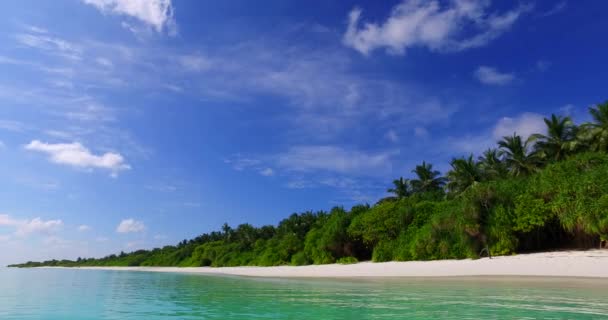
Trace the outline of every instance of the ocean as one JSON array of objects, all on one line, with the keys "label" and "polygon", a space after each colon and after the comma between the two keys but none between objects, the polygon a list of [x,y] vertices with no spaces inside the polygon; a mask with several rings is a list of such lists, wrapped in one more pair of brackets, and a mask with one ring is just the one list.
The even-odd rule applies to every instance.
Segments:
[{"label": "ocean", "polygon": [[0,269],[0,319],[279,319],[599,319],[608,318],[608,280],[596,279],[525,278],[446,278],[424,279],[281,279],[123,271],[56,269]]}]

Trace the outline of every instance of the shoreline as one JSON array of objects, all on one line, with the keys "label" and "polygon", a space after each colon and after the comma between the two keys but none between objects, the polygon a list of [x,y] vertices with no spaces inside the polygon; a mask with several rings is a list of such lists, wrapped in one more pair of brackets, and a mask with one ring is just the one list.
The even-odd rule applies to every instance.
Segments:
[{"label": "shoreline", "polygon": [[193,274],[239,276],[273,278],[373,278],[448,277],[501,276],[546,277],[608,278],[608,250],[591,250],[587,251],[564,251],[524,254],[509,256],[498,256],[491,259],[485,258],[480,259],[392,262],[363,262],[345,265],[339,264],[296,266],[255,267],[250,266],[236,267],[61,267],[38,267],[42,268],[64,268],[69,269],[156,272],[184,273]]}]

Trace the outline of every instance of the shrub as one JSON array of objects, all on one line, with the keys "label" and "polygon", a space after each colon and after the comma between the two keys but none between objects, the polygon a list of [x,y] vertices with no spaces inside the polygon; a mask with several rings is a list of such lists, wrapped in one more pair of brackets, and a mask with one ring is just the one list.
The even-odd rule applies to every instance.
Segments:
[{"label": "shrub", "polygon": [[354,257],[350,256],[346,257],[343,257],[337,260],[337,263],[340,264],[353,264],[358,262],[358,259]]}]

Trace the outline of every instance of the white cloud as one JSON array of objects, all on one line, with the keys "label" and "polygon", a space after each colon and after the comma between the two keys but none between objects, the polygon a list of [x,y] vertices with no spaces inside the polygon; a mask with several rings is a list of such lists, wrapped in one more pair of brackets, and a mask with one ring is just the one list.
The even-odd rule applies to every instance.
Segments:
[{"label": "white cloud", "polygon": [[[383,23],[365,23],[360,27],[362,10],[358,8],[353,9],[349,14],[349,20],[347,30],[343,38],[343,43],[366,55],[378,48],[386,48],[388,52],[395,54],[404,54],[409,47],[425,47],[431,50],[444,51],[456,51],[483,46],[511,28],[521,15],[532,8],[528,6],[521,6],[502,14],[488,13],[489,1],[461,0],[454,0],[442,5],[439,1],[411,0],[404,0],[391,10],[389,17]],[[465,34],[465,30],[472,32]]]},{"label": "white cloud", "polygon": [[[257,168],[261,165],[262,161],[261,160],[248,157],[244,157],[240,154],[236,154],[232,159],[224,159],[224,163],[228,164],[232,166],[234,170],[241,171],[242,171],[249,168]],[[262,171],[263,168],[258,169]]]},{"label": "white cloud", "polygon": [[12,218],[8,215],[4,214],[0,214],[0,226],[6,226],[15,228],[15,235],[20,236],[26,236],[30,234],[49,234],[59,229],[63,226],[63,222],[60,220],[43,220],[39,217],[29,220],[25,219],[25,220],[16,219]]},{"label": "white cloud", "polygon": [[264,176],[273,176],[274,174],[274,170],[271,168],[265,168],[261,170],[260,169],[259,173]]},{"label": "white cloud", "polygon": [[355,150],[351,150],[340,147],[332,146],[297,146],[291,148],[285,153],[278,155],[277,160],[278,165],[290,171],[312,171],[319,170],[342,173],[356,173],[366,175],[366,172],[384,171],[391,168],[391,163],[390,158],[396,152],[389,152],[371,153]]},{"label": "white cloud", "polygon": [[134,18],[154,28],[157,32],[161,32],[166,29],[170,32],[174,32],[175,24],[173,17],[173,8],[171,0],[83,0],[83,2],[94,6],[103,13],[111,13],[121,15],[126,15]]},{"label": "white cloud", "polygon": [[164,183],[160,183],[158,184],[154,184],[145,186],[146,189],[154,191],[163,192],[173,192],[177,190],[178,189],[176,186],[169,184]]},{"label": "white cloud", "polygon": [[143,222],[132,219],[125,219],[120,222],[116,229],[116,232],[121,233],[135,233],[140,232],[145,230],[145,226]]},{"label": "white cloud", "polygon": [[24,123],[16,121],[10,120],[0,120],[0,129],[9,131],[14,132],[21,132],[26,131],[27,127]]},{"label": "white cloud", "polygon": [[43,243],[47,246],[56,247],[61,247],[65,248],[69,246],[71,242],[60,237],[56,236],[49,236],[44,239]]},{"label": "white cloud", "polygon": [[156,236],[155,234],[153,238],[156,240],[164,240],[168,238],[166,235],[161,234],[157,234]]},{"label": "white cloud", "polygon": [[399,137],[396,131],[391,129],[392,130],[387,131],[385,135],[385,138],[390,141],[394,143],[398,142],[399,141]]},{"label": "white cloud", "polygon": [[514,117],[505,117],[501,118],[491,127],[480,134],[476,135],[468,135],[457,137],[450,137],[445,140],[445,148],[451,152],[461,152],[466,154],[473,153],[479,153],[489,148],[496,148],[498,142],[505,136],[512,136],[514,133],[521,136],[524,140],[534,133],[542,133],[546,132],[546,126],[543,115],[533,113],[524,113]]},{"label": "white cloud", "polygon": [[132,242],[127,242],[125,245],[126,248],[131,249],[141,248],[143,246],[143,242],[141,241],[130,241]]},{"label": "white cloud", "polygon": [[16,40],[23,45],[41,50],[51,54],[57,55],[74,60],[78,60],[82,59],[82,55],[83,49],[79,46],[66,40],[42,34],[26,33],[15,35]]},{"label": "white cloud", "polygon": [[539,71],[543,72],[547,70],[551,67],[552,63],[546,60],[538,60],[536,64],[536,69]]},{"label": "white cloud", "polygon": [[557,109],[560,111],[558,112],[567,116],[571,116],[573,112],[576,108],[576,106],[572,104],[567,104]]},{"label": "white cloud", "polygon": [[177,57],[177,61],[185,70],[189,71],[198,72],[207,70],[211,68],[213,64],[209,59],[198,54],[194,54],[190,55],[184,55]]},{"label": "white cloud", "polygon": [[100,65],[104,67],[112,67],[113,65],[112,61],[106,58],[102,57],[99,57],[95,59],[95,62]]},{"label": "white cloud", "polygon": [[554,15],[559,13],[563,11],[567,8],[567,2],[568,1],[564,0],[555,4],[552,8],[545,12],[541,14],[540,13],[540,17],[546,17]]},{"label": "white cloud", "polygon": [[544,133],[546,130],[546,125],[544,122],[544,118],[542,115],[534,113],[524,113],[519,116],[514,118],[506,117],[500,119],[494,128],[493,133],[493,137],[497,140],[501,139],[504,136],[510,136],[514,134],[521,135],[523,139],[527,139],[531,135],[535,133]]},{"label": "white cloud", "polygon": [[416,137],[423,138],[427,138],[429,135],[429,133],[427,129],[423,127],[415,127],[414,130],[414,134]]},{"label": "white cloud", "polygon": [[182,205],[186,207],[197,208],[201,206],[201,203],[197,202],[184,202]]},{"label": "white cloud", "polygon": [[487,66],[480,66],[474,73],[474,75],[481,83],[489,85],[507,85],[515,80],[515,75],[511,73],[502,73],[494,68]]},{"label": "white cloud", "polygon": [[91,121],[106,122],[115,120],[111,109],[97,103],[89,103],[75,110],[70,111],[65,113],[65,117],[69,119],[77,120],[82,121]]},{"label": "white cloud", "polygon": [[87,225],[82,225],[78,226],[77,230],[80,232],[85,232],[91,230],[91,227]]},{"label": "white cloud", "polygon": [[37,26],[30,25],[26,25],[25,28],[31,32],[33,33],[46,34],[48,33],[48,30],[45,29]]},{"label": "white cloud", "polygon": [[84,168],[97,168],[110,170],[114,177],[121,171],[130,169],[129,165],[125,163],[123,156],[117,153],[109,152],[99,155],[92,154],[88,149],[78,142],[70,143],[60,143],[56,144],[44,143],[38,140],[32,140],[24,149],[45,153],[49,155],[51,161],[58,164],[63,164],[75,167]]}]

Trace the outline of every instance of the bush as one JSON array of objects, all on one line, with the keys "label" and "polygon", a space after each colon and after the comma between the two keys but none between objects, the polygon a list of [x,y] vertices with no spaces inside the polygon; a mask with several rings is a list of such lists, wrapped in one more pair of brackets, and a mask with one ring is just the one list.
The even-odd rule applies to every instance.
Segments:
[{"label": "bush", "polygon": [[358,263],[358,259],[354,257],[350,256],[346,257],[343,257],[337,260],[337,263],[340,264],[353,264]]},{"label": "bush", "polygon": [[291,263],[291,265],[296,266],[306,265],[310,264],[310,261],[307,256],[304,252],[298,252],[292,256]]}]

